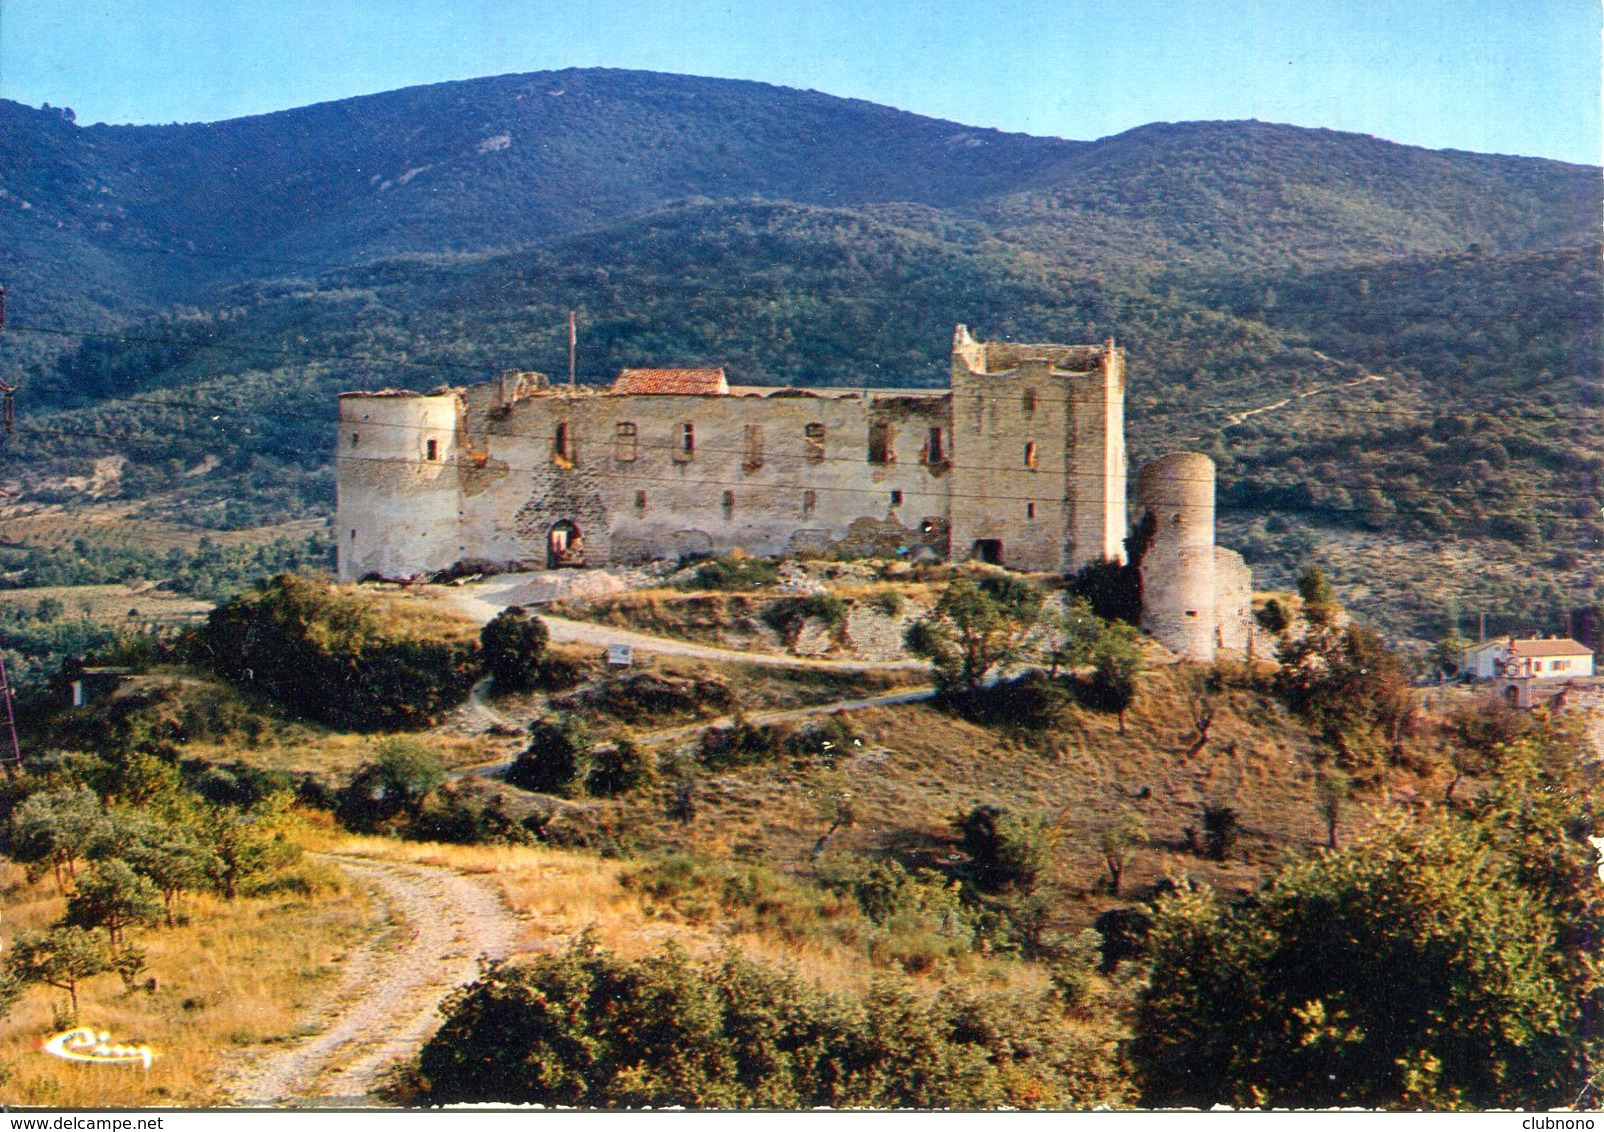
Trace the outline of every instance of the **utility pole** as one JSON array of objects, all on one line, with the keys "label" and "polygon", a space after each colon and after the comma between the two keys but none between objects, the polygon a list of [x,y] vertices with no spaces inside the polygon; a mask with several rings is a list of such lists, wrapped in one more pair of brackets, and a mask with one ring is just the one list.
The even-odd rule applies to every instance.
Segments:
[{"label": "utility pole", "polygon": [[[14,395],[17,388],[0,381],[0,426],[6,434],[12,434],[14,427]],[[5,319],[5,294],[3,286],[0,286],[0,330],[3,330]]]},{"label": "utility pole", "polygon": [[3,719],[7,740],[0,748],[0,763],[4,764],[8,778],[15,779],[21,771],[22,763],[13,707],[13,693],[6,672],[2,653],[0,656],[0,701],[3,705],[4,714]]},{"label": "utility pole", "polygon": [[577,343],[576,322],[576,313],[573,309],[569,311],[569,354],[570,388],[571,393],[576,390],[576,347]]}]

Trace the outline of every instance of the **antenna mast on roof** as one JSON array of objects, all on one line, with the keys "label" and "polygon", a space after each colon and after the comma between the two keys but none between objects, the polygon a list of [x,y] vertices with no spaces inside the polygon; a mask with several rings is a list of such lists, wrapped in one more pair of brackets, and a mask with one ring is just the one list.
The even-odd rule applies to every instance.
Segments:
[{"label": "antenna mast on roof", "polygon": [[570,391],[574,392],[576,388],[576,368],[575,364],[577,339],[576,328],[576,313],[573,309],[569,311],[569,355]]}]

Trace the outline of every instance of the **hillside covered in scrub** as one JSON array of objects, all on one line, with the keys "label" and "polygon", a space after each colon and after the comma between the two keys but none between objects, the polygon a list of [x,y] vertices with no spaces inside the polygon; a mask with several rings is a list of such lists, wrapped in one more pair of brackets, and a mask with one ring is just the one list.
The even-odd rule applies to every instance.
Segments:
[{"label": "hillside covered in scrub", "polygon": [[[763,84],[619,71],[564,71],[427,86],[230,122],[172,127],[77,127],[68,114],[0,103],[0,139],[28,159],[7,170],[0,214],[0,279],[8,289],[12,323],[0,340],[0,379],[23,384],[21,432],[0,453],[0,478],[20,506],[130,501],[140,519],[239,528],[329,512],[333,396],[343,389],[471,384],[507,369],[565,370],[567,311],[579,312],[581,379],[606,381],[623,365],[723,364],[739,383],[835,385],[940,385],[954,322],[994,339],[1121,342],[1131,358],[1127,416],[1133,459],[1180,447],[1208,452],[1220,466],[1223,507],[1243,523],[1290,523],[1317,546],[1323,532],[1380,532],[1401,542],[1387,558],[1403,562],[1460,542],[1495,557],[1600,545],[1599,262],[1600,170],[1542,160],[1428,151],[1356,135],[1251,122],[1160,123],[1090,142],[1011,135]],[[1599,579],[1561,567],[1553,596],[1531,575],[1500,598],[1519,617],[1594,600]],[[1472,596],[1453,575],[1413,633]],[[1271,539],[1253,543],[1266,567],[1290,570],[1300,558]],[[1345,586],[1348,561],[1326,561]]]},{"label": "hillside covered in scrub", "polygon": [[[453,613],[464,587],[340,587],[287,574],[247,589],[186,636],[124,640],[93,660],[127,669],[119,689],[77,709],[44,697],[25,705],[24,771],[0,792],[6,919],[25,928],[0,965],[0,1089],[21,1104],[48,1100],[55,1076],[13,1070],[50,1016],[105,1018],[169,1049],[192,1017],[238,1046],[238,1057],[197,1052],[95,1095],[108,1105],[274,1098],[299,1079],[309,1100],[335,1078],[275,1067],[323,1064],[308,1033],[352,1033],[401,1001],[361,972],[399,949],[393,977],[440,984],[406,991],[405,1017],[422,1019],[374,1095],[407,1104],[507,1102],[603,1107],[1057,1108],[1301,1104],[1434,1109],[1570,1103],[1596,1067],[1598,903],[1588,836],[1597,833],[1597,769],[1574,722],[1478,699],[1470,689],[1414,687],[1408,663],[1343,615],[1316,570],[1264,621],[1274,658],[1181,664],[1125,624],[1089,575],[1047,616],[1048,581],[984,569],[877,564],[795,612],[847,625],[856,607],[910,612],[907,646],[931,667],[758,665],[738,651],[682,656],[667,639],[620,672],[516,606],[478,627]],[[771,564],[739,559],[684,572],[687,593],[787,609]],[[242,945],[194,963],[208,933],[238,931]],[[293,946],[262,934],[272,920],[296,927]]]}]

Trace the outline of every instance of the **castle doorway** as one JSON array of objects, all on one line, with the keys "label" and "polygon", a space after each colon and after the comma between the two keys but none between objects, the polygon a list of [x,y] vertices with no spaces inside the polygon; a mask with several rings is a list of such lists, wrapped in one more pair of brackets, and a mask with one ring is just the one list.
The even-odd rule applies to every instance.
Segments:
[{"label": "castle doorway", "polygon": [[973,549],[973,558],[984,563],[1000,566],[1004,564],[1003,553],[1003,541],[998,539],[980,539],[975,541]]},{"label": "castle doorway", "polygon": [[583,567],[585,563],[582,535],[576,524],[566,519],[552,525],[548,534],[547,569],[554,569],[566,567]]}]

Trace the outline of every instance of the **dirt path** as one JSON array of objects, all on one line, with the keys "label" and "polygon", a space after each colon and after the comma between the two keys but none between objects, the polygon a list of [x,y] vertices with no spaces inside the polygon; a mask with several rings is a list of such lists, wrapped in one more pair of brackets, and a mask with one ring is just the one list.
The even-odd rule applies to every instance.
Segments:
[{"label": "dirt path", "polygon": [[[877,697],[832,702],[800,708],[751,713],[746,717],[748,722],[760,725],[794,720],[822,714],[920,702],[929,699],[937,693],[934,687],[919,687]],[[635,734],[635,741],[649,746],[694,736],[709,728],[730,726],[734,721],[734,716],[719,716],[676,727]],[[454,779],[466,777],[494,777],[513,766],[513,759],[462,768],[452,772],[450,777]]]},{"label": "dirt path", "polygon": [[266,1051],[237,1073],[226,1088],[236,1104],[258,1106],[340,1102],[369,1104],[384,1070],[415,1053],[439,1025],[438,1007],[445,994],[477,976],[479,956],[504,957],[513,937],[516,923],[492,891],[466,876],[446,868],[319,854],[371,889],[388,910],[391,925],[351,958],[342,985],[321,1007],[321,1031],[285,1049]]},{"label": "dirt path", "polygon": [[[1387,380],[1381,375],[1368,375],[1352,381],[1316,388],[1270,404],[1228,415],[1222,428],[1239,425],[1252,416],[1280,409],[1296,400],[1300,400],[1323,393],[1352,387],[1373,382]],[[1318,355],[1326,361],[1332,360],[1322,355]]]},{"label": "dirt path", "polygon": [[[552,641],[593,645],[600,649],[613,644],[625,644],[644,652],[716,661],[836,671],[891,670],[926,670],[929,666],[922,661],[823,660],[792,656],[750,652],[701,645],[614,627],[556,617],[537,609],[538,616],[547,626]],[[502,575],[484,582],[444,590],[444,600],[460,613],[482,624],[496,616],[507,604],[502,599],[527,581],[528,575]]]}]

